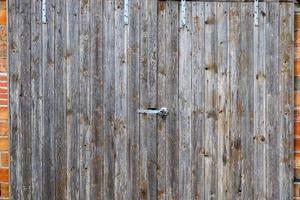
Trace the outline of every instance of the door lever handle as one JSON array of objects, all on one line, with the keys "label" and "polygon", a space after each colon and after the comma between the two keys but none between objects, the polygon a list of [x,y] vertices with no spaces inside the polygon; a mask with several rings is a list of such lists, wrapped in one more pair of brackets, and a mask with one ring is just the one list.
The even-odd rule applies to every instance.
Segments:
[{"label": "door lever handle", "polygon": [[162,117],[166,117],[169,113],[168,109],[164,107],[160,108],[162,109],[151,108],[145,109],[139,109],[138,112],[140,114],[151,114],[158,115]]}]

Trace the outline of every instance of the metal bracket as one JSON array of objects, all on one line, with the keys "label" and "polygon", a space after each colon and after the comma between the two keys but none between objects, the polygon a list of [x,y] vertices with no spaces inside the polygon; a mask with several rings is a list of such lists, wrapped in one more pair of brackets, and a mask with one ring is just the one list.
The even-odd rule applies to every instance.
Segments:
[{"label": "metal bracket", "polygon": [[187,8],[186,4],[186,0],[181,0],[180,13],[180,28],[181,28],[185,27],[187,22],[185,21],[187,21],[186,16],[186,12]]},{"label": "metal bracket", "polygon": [[129,5],[128,0],[124,0],[124,24],[127,25],[129,24]]},{"label": "metal bracket", "polygon": [[45,24],[47,23],[47,11],[46,0],[42,0],[42,23]]},{"label": "metal bracket", "polygon": [[259,25],[259,0],[255,0],[254,3],[254,25],[257,26]]},{"label": "metal bracket", "polygon": [[146,109],[139,109],[138,112],[140,114],[147,114],[154,115],[158,115],[162,117],[166,117],[169,113],[168,109],[164,107],[160,108],[162,109],[151,108],[144,110]]}]

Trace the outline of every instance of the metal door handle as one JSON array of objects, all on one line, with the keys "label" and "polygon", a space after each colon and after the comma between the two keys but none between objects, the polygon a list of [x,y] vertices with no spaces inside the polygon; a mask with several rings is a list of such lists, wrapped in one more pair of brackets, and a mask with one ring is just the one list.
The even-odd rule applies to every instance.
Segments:
[{"label": "metal door handle", "polygon": [[167,108],[163,107],[160,109],[153,108],[143,109],[139,109],[138,112],[140,114],[151,114],[158,115],[162,117],[164,117],[168,115],[169,113]]}]

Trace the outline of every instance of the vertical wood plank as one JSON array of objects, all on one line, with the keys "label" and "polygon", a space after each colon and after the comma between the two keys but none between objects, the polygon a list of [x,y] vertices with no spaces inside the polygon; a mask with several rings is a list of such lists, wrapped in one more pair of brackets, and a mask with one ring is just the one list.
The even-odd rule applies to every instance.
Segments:
[{"label": "vertical wood plank", "polygon": [[[31,114],[31,124],[32,134],[31,138],[32,142],[31,149],[32,147],[32,153],[31,157],[32,161],[32,198],[35,199],[41,199],[42,197],[41,193],[42,189],[42,136],[43,130],[42,123],[40,123],[40,119],[42,119],[42,97],[43,85],[42,80],[43,75],[42,64],[42,49],[41,14],[40,12],[41,8],[41,3],[36,1],[32,1],[31,10],[32,15],[31,18],[31,81],[31,95],[32,99]],[[15,197],[12,195],[13,199]]]},{"label": "vertical wood plank", "polygon": [[279,169],[280,185],[279,187],[280,191],[280,199],[291,199],[293,194],[292,192],[293,190],[293,147],[293,119],[294,95],[293,91],[294,81],[294,71],[293,62],[294,58],[293,54],[294,50],[294,43],[293,45],[294,33],[294,4],[290,3],[286,3],[284,4],[280,4],[279,33],[279,98],[280,112],[279,121],[280,125],[279,132],[279,138],[280,142],[279,147],[279,156],[278,160],[280,161]]},{"label": "vertical wood plank", "polygon": [[115,52],[115,34],[114,25],[115,21],[114,12],[115,6],[114,1],[110,0],[111,1],[105,1],[103,5],[105,9],[103,11],[103,47],[105,51],[103,56],[104,78],[104,116],[104,180],[104,199],[114,199],[114,190],[115,192],[114,183],[115,172],[114,165],[115,160],[114,157],[114,132],[115,118],[114,114],[115,110],[115,60],[114,56]]},{"label": "vertical wood plank", "polygon": [[191,78],[192,72],[192,39],[191,35],[192,21],[192,3],[186,3],[187,8],[186,12],[187,22],[186,26],[181,28],[179,34],[179,84],[178,88],[179,92],[179,114],[178,118],[179,128],[179,199],[191,199],[191,159],[191,126],[192,92]]},{"label": "vertical wood plank", "polygon": [[242,99],[241,106],[242,106],[241,121],[241,175],[242,179],[241,184],[241,199],[254,199],[253,194],[253,188],[255,183],[253,183],[253,177],[255,176],[255,172],[253,169],[253,103],[253,75],[253,67],[254,69],[253,60],[253,27],[254,22],[253,17],[253,3],[248,3],[246,4],[242,4],[241,13],[241,18],[240,31],[241,35],[240,40],[241,51],[240,55],[241,63],[240,67],[241,69],[241,78],[240,95]]},{"label": "vertical wood plank", "polygon": [[254,29],[254,78],[253,76],[254,82],[254,134],[253,138],[254,142],[254,163],[253,163],[255,175],[253,180],[255,184],[254,187],[254,199],[266,199],[266,165],[265,142],[266,137],[265,132],[266,113],[265,106],[266,83],[265,76],[266,78],[265,69],[265,34],[265,18],[262,13],[265,13],[265,3],[260,3],[259,14],[259,26],[255,26]]},{"label": "vertical wood plank", "polygon": [[30,54],[31,40],[30,42],[31,34],[31,22],[30,18],[31,2],[28,0],[25,1],[19,2],[19,22],[18,26],[19,32],[19,47],[20,55],[18,59],[19,65],[19,79],[20,83],[19,98],[19,126],[20,130],[18,140],[18,176],[20,176],[19,183],[19,190],[17,191],[19,194],[19,198],[24,199],[31,199],[31,188],[32,184],[31,179],[31,138],[31,97],[31,58]]},{"label": "vertical wood plank", "polygon": [[128,120],[127,124],[128,128],[129,152],[129,165],[130,170],[129,174],[130,186],[130,199],[140,199],[140,169],[139,156],[140,146],[139,142],[140,140],[139,123],[137,111],[139,108],[139,79],[140,71],[139,73],[140,51],[139,47],[140,35],[140,25],[139,27],[140,19],[139,20],[140,12],[140,5],[141,5],[139,0],[130,0],[129,5],[128,44],[127,56],[128,62],[128,78],[127,87],[128,97],[127,104]]},{"label": "vertical wood plank", "polygon": [[117,199],[129,199],[128,192],[129,186],[128,182],[129,174],[128,157],[127,122],[127,65],[127,51],[128,31],[128,27],[124,23],[124,1],[120,0],[116,0],[115,3],[115,124],[114,131],[115,163],[115,183],[114,181],[115,192],[114,197]]},{"label": "vertical wood plank", "polygon": [[204,199],[205,191],[204,162],[204,156],[203,151],[204,147],[205,119],[205,72],[204,62],[205,44],[205,2],[193,2],[192,5],[192,57],[191,61],[192,63],[191,79],[192,85],[192,93],[191,97],[192,102],[191,129],[191,145],[192,181],[191,190],[192,194],[191,199]]},{"label": "vertical wood plank", "polygon": [[[165,73],[167,72],[166,65],[166,38],[168,37],[166,33],[166,2],[158,2],[158,56],[157,79],[157,90],[158,108],[165,107],[167,102],[166,101],[166,81],[168,74]],[[166,197],[166,118],[158,117],[157,122],[157,181],[157,195],[156,199],[160,200],[164,200]]]},{"label": "vertical wood plank", "polygon": [[278,71],[278,38],[279,16],[280,11],[279,8],[279,3],[268,3],[266,6],[266,10],[265,39],[265,60],[266,82],[266,95],[265,99],[266,103],[266,155],[267,163],[266,170],[267,168],[266,181],[267,186],[266,188],[267,194],[266,199],[280,199],[279,178],[278,151],[279,142],[278,141],[278,133],[279,129],[278,116],[278,106],[279,100],[278,96],[279,92]]},{"label": "vertical wood plank", "polygon": [[228,125],[230,110],[230,103],[228,95],[230,92],[229,83],[230,85],[230,71],[228,53],[228,35],[229,29],[228,25],[229,13],[229,3],[217,3],[216,7],[217,7],[216,19],[217,23],[216,27],[217,29],[216,46],[217,52],[216,65],[218,66],[217,89],[217,109],[218,114],[217,127],[218,143],[217,152],[218,156],[217,165],[218,170],[217,174],[218,180],[218,186],[217,190],[218,196],[222,194],[226,197],[228,196],[229,166],[229,130],[230,130]]},{"label": "vertical wood plank", "polygon": [[166,70],[166,87],[165,92],[166,106],[169,110],[169,114],[166,119],[166,173],[166,199],[178,199],[179,191],[179,135],[178,112],[178,103],[179,99],[178,90],[179,82],[178,78],[179,74],[179,11],[179,2],[173,2],[169,1],[171,2],[166,2],[166,36],[166,54],[165,58]]},{"label": "vertical wood plank", "polygon": [[241,31],[240,29],[241,23],[240,19],[241,15],[241,3],[231,3],[229,13],[229,35],[228,39],[230,76],[230,107],[231,107],[229,119],[230,136],[229,141],[229,161],[228,159],[230,169],[229,173],[230,179],[228,183],[228,194],[230,198],[235,199],[240,199],[241,191],[241,128],[242,104],[242,96],[240,95],[241,83],[241,62],[240,58],[241,54],[240,41],[241,43],[240,37]]},{"label": "vertical wood plank", "polygon": [[[140,19],[140,57],[140,107],[148,109],[149,108],[157,108],[157,76],[156,78],[157,70],[157,1],[148,0],[141,2]],[[140,199],[156,199],[156,167],[157,169],[156,160],[156,116],[142,115],[140,118],[140,185]]]},{"label": "vertical wood plank", "polygon": [[20,105],[19,101],[20,85],[20,74],[19,70],[20,64],[19,58],[20,54],[20,50],[19,31],[22,29],[19,29],[19,9],[20,5],[16,0],[8,1],[8,30],[6,30],[12,34],[8,34],[8,38],[9,48],[8,52],[9,74],[9,98],[10,106],[9,104],[10,117],[9,124],[10,132],[9,130],[10,140],[10,182],[14,184],[10,184],[10,198],[16,199],[20,198],[20,175],[18,154],[19,150],[18,144],[18,140],[20,133],[20,128],[19,123],[20,119],[19,110]]},{"label": "vertical wood plank", "polygon": [[19,125],[20,129],[18,141],[18,158],[19,170],[18,176],[20,176],[20,190],[18,191],[21,199],[31,199],[31,189],[32,185],[31,176],[31,135],[31,58],[30,54],[31,40],[31,22],[30,18],[31,10],[31,0],[26,0],[19,3],[19,25],[18,27],[20,30],[18,37],[19,37],[19,46],[20,56],[18,60],[20,65],[19,66],[20,74],[19,79],[20,83],[19,100],[20,105],[19,110]]},{"label": "vertical wood plank", "polygon": [[42,198],[55,198],[55,144],[54,119],[54,84],[55,80],[54,73],[55,66],[54,47],[54,30],[55,20],[54,16],[55,8],[55,4],[54,0],[49,0],[51,1],[47,1],[47,23],[43,25],[42,29],[43,33],[43,55],[42,59],[43,73],[43,123],[43,129],[44,127],[43,136],[43,193]]},{"label": "vertical wood plank", "polygon": [[91,0],[80,0],[79,27],[80,30],[79,35],[79,59],[78,57],[79,65],[79,121],[79,129],[80,139],[79,143],[80,151],[80,155],[78,155],[80,158],[80,184],[79,199],[89,199],[90,195],[90,157],[91,147],[90,143],[91,131],[91,105],[90,100],[91,88],[90,79],[91,75],[90,48],[91,41],[90,26],[90,12]]},{"label": "vertical wood plank", "polygon": [[104,69],[103,65],[104,61],[103,57],[104,53],[103,35],[102,28],[103,30],[103,1],[91,0],[91,23],[91,64],[91,105],[92,109],[91,124],[91,131],[90,146],[91,150],[90,183],[90,199],[104,199],[103,193],[104,193],[104,128],[104,118],[103,114],[104,108],[104,98],[103,94],[104,90]]},{"label": "vertical wood plank", "polygon": [[66,46],[67,45],[66,38],[67,34],[66,23],[66,2],[64,1],[56,0],[55,5],[56,10],[55,15],[55,65],[54,74],[55,78],[54,87],[55,88],[54,95],[55,102],[54,103],[54,120],[55,131],[54,129],[56,144],[56,150],[55,154],[56,158],[55,171],[55,197],[65,199],[67,198],[67,133],[66,126],[67,128],[66,119],[66,94],[67,86],[66,61],[68,57]]},{"label": "vertical wood plank", "polygon": [[204,137],[205,145],[204,151],[205,163],[205,183],[207,183],[205,189],[205,199],[217,198],[217,182],[216,171],[217,173],[216,158],[217,160],[216,153],[215,144],[217,141],[216,131],[217,119],[217,113],[216,109],[217,103],[216,99],[217,95],[216,91],[217,87],[217,73],[218,67],[215,62],[216,54],[216,47],[215,40],[217,35],[216,24],[216,2],[205,3],[205,52],[204,56],[205,80],[205,139]]},{"label": "vertical wood plank", "polygon": [[67,199],[79,199],[80,183],[80,151],[79,118],[79,90],[80,92],[79,83],[79,18],[79,12],[80,6],[79,1],[75,2],[71,1],[66,1],[67,17],[66,23],[67,35],[67,56],[66,60],[67,70],[67,117],[66,121],[67,125]]}]

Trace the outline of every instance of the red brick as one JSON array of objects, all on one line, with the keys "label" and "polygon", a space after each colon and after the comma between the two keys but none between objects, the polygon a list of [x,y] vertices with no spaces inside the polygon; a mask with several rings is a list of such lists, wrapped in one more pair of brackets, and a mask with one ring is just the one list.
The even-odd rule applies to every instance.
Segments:
[{"label": "red brick", "polygon": [[1,166],[4,167],[8,167],[9,163],[9,154],[7,153],[1,153]]},{"label": "red brick", "polygon": [[7,36],[6,25],[0,25],[0,40],[1,42],[5,42],[6,44],[7,40]]},{"label": "red brick", "polygon": [[300,137],[300,122],[295,122],[294,125],[294,133],[296,137]]},{"label": "red brick", "polygon": [[0,94],[0,99],[8,99],[8,94]]},{"label": "red brick", "polygon": [[0,10],[0,23],[1,25],[5,25],[6,23],[6,13],[7,15],[6,10]]},{"label": "red brick", "polygon": [[0,151],[8,151],[9,146],[8,139],[9,138],[0,138]]},{"label": "red brick", "polygon": [[0,58],[0,72],[7,72],[7,62],[6,58]]},{"label": "red brick", "polygon": [[3,58],[7,58],[7,46],[6,42],[0,42],[0,57]]},{"label": "red brick", "polygon": [[9,180],[9,170],[5,168],[0,168],[0,182],[8,182]]},{"label": "red brick", "polygon": [[300,60],[299,59],[295,59],[294,64],[294,72],[295,76],[300,76]]},{"label": "red brick", "polygon": [[4,198],[10,197],[9,196],[9,184],[7,183],[0,183],[0,196]]},{"label": "red brick", "polygon": [[8,83],[6,82],[1,82],[0,80],[0,87],[8,87]]},{"label": "red brick", "polygon": [[6,75],[0,75],[0,81],[7,81],[8,80],[8,76]]},{"label": "red brick", "polygon": [[8,134],[9,127],[8,126],[8,122],[0,122],[0,135],[3,136],[7,136]]},{"label": "red brick", "polygon": [[300,109],[298,108],[297,107],[294,111],[294,120],[296,121],[300,121]]},{"label": "red brick", "polygon": [[[0,120],[8,120],[8,107],[0,107]],[[2,102],[1,101],[6,101],[4,100],[0,100],[0,103]],[[0,105],[2,105],[4,104],[1,104]]]},{"label": "red brick", "polygon": [[0,93],[8,93],[8,89],[6,88],[0,88]]}]

